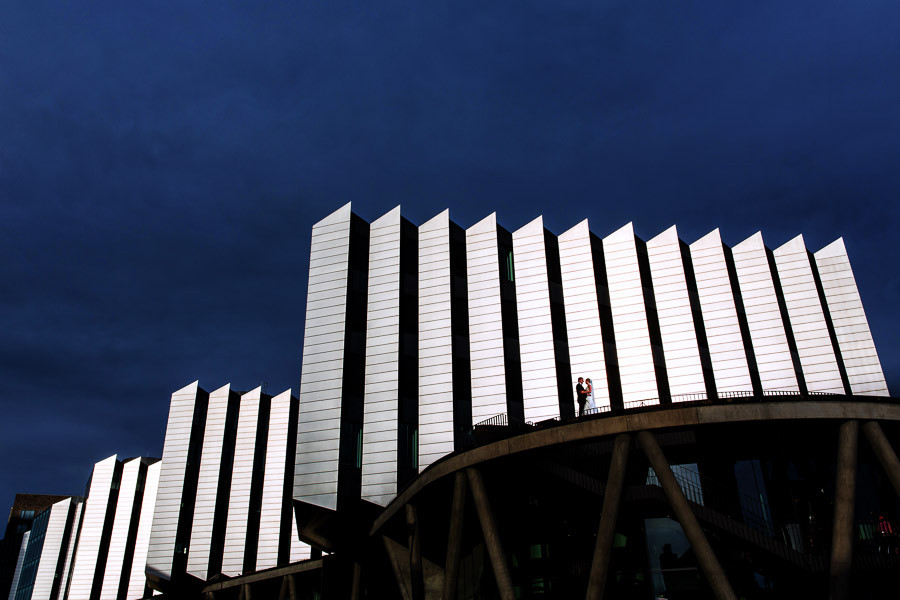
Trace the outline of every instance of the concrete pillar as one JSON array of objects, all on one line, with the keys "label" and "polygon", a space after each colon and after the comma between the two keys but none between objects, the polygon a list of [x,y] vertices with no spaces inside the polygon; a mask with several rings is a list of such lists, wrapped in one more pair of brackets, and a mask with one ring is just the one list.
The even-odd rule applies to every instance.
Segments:
[{"label": "concrete pillar", "polygon": [[292,573],[287,576],[288,584],[289,596],[289,600],[298,600],[295,577]]},{"label": "concrete pillar", "polygon": [[834,514],[830,570],[830,600],[844,600],[850,597],[849,593],[854,532],[855,481],[858,445],[858,421],[852,420],[841,424],[839,429],[835,489]]},{"label": "concrete pillar", "polygon": [[361,566],[359,562],[353,562],[353,568],[350,600],[359,600],[361,597]]},{"label": "concrete pillar", "polygon": [[516,600],[510,574],[500,536],[497,530],[496,523],[480,471],[474,468],[467,468],[467,474],[484,539],[495,576],[500,597],[503,600]]},{"label": "concrete pillar", "polygon": [[608,575],[608,567],[617,520],[620,501],[624,484],[631,439],[628,434],[622,433],[615,438],[613,453],[611,459],[610,471],[604,495],[601,515],[586,596],[586,600],[602,600]]},{"label": "concrete pillar", "polygon": [[411,593],[413,600],[424,600],[425,593],[423,569],[420,544],[420,534],[417,519],[417,511],[415,506],[411,504],[406,504],[406,519],[408,535],[408,539]]},{"label": "concrete pillar", "polygon": [[445,566],[445,573],[442,596],[443,600],[456,600],[460,557],[467,489],[467,477],[463,471],[458,471],[455,476],[455,483],[451,510],[446,561]]},{"label": "concrete pillar", "polygon": [[875,453],[879,461],[898,495],[900,495],[900,461],[877,421],[869,421],[864,424],[862,428],[864,433]]},{"label": "concrete pillar", "polygon": [[715,597],[719,600],[738,600],[727,578],[678,483],[658,443],[652,433],[644,430],[636,435],[650,463],[654,470],[671,507],[685,534],[691,545],[699,564],[705,575]]}]

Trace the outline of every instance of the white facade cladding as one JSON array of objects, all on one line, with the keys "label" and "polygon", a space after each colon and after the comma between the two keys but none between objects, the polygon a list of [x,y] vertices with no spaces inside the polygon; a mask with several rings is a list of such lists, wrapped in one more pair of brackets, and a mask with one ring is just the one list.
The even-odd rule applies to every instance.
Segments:
[{"label": "white facade cladding", "polygon": [[767,250],[760,232],[735,245],[732,250],[733,259],[762,388],[766,390],[796,392],[800,389],[772,275]]},{"label": "white facade cladding", "polygon": [[[844,371],[854,393],[888,393],[842,244],[823,249],[812,263],[805,247],[795,252],[796,240],[772,253],[757,234],[729,249],[716,229],[688,246],[674,226],[644,243],[629,224],[601,237],[593,235],[586,220],[555,238],[538,218],[511,234],[498,225],[494,213],[465,229],[454,223],[446,210],[415,229],[395,209],[369,224],[350,212],[349,204],[314,225],[293,499],[325,510],[363,500],[384,506],[394,498],[409,466],[423,470],[467,443],[472,427],[570,418],[576,377],[593,378],[597,410],[618,412],[646,404],[699,400],[707,397],[829,391],[840,393]],[[413,393],[404,390],[404,360],[415,360]],[[418,455],[404,465],[404,443],[417,440]],[[408,396],[413,395],[413,420],[403,416]],[[408,334],[415,349],[414,358],[403,350]],[[413,243],[417,249],[413,261],[403,257]],[[404,427],[415,428],[407,438]]]},{"label": "white facade cladding", "polygon": [[[255,464],[258,425],[260,421],[260,412],[263,401],[261,386],[251,391],[243,394],[240,399],[240,406],[234,450],[234,458],[228,506],[221,572],[230,576],[238,575],[244,572],[245,551],[248,532],[252,487]],[[208,493],[213,490],[203,490]]]},{"label": "white facade cladding", "polygon": [[[60,576],[60,582],[59,591],[56,597],[61,599],[66,598],[68,591],[79,533],[81,528],[85,504],[84,499],[74,500],[74,512],[72,522],[69,528],[67,549],[65,558]],[[141,571],[143,581],[143,565]]]},{"label": "white facade cladding", "polygon": [[[196,498],[187,565],[187,573],[204,580],[208,578],[211,545],[217,505],[219,480],[220,476],[230,478],[232,470],[228,468],[223,472],[223,452],[228,425],[229,407],[232,402],[232,393],[230,383],[210,393],[203,442],[197,485],[198,493]],[[233,456],[233,442],[229,447],[231,453],[226,466],[231,467]]]},{"label": "white facade cladding", "polygon": [[670,391],[673,402],[689,398],[694,394],[704,394],[706,390],[699,344],[692,309],[682,253],[682,243],[678,236],[676,226],[672,227],[646,242],[647,252],[659,323],[662,346]]},{"label": "white facade cladding", "polygon": [[773,251],[780,281],[806,385],[810,392],[845,393],[835,352],[829,333],[806,246],[802,234]]},{"label": "white facade cladding", "polygon": [[550,299],[549,282],[545,244],[545,232],[541,216],[512,234],[515,261],[516,297],[524,409],[524,416],[527,421],[536,422],[560,417],[560,409]]},{"label": "white facade cladding", "polygon": [[[584,377],[592,380],[595,403],[598,408],[608,409],[611,405],[604,350],[592,244],[588,221],[584,220],[573,228],[558,236],[560,262],[572,378]],[[577,400],[574,385],[571,385],[573,402]]]},{"label": "white facade cladding", "polygon": [[624,403],[639,401],[657,402],[659,395],[639,263],[633,225],[629,223],[603,239],[604,256],[609,288],[610,301],[623,398]]},{"label": "white facade cladding", "polygon": [[383,507],[397,494],[398,441],[400,385],[399,361],[400,345],[400,285],[401,219],[399,206],[371,223],[370,229],[364,403],[361,497]]},{"label": "white facade cladding", "polygon": [[843,240],[840,238],[814,254],[819,276],[851,390],[853,394],[883,396],[890,396],[856,284]]},{"label": "white facade cladding", "polygon": [[502,307],[501,303],[498,235],[496,215],[492,214],[466,230],[466,261],[467,271],[472,423],[477,423],[507,411],[505,384],[506,375],[505,370]]},{"label": "white facade cladding", "polygon": [[418,282],[418,358],[419,469],[423,470],[439,458],[454,450],[454,404],[452,296],[451,273],[451,237],[449,211],[445,210],[419,227]]},{"label": "white facade cladding", "polygon": [[26,531],[23,535],[18,556],[14,570],[11,585],[11,590],[9,596],[9,600],[15,600],[16,595],[24,564],[27,548],[31,533],[30,531]]},{"label": "white facade cladding", "polygon": [[[125,561],[130,529],[132,524],[132,516],[138,491],[143,491],[143,486],[138,490],[138,483],[142,465],[140,460],[132,459],[125,462],[122,467],[121,482],[113,516],[112,529],[107,552],[103,579],[99,597],[103,600],[113,600],[117,598],[122,577],[122,572]],[[142,474],[146,476],[146,465]]]},{"label": "white facade cladding", "polygon": [[196,409],[205,412],[205,404],[208,400],[198,387],[200,382],[196,381],[172,394],[165,438],[160,476],[147,562],[147,572],[164,579],[170,579],[175,555],[186,555],[188,539],[177,539],[179,521],[186,508],[193,508],[192,499],[183,499],[189,452]]},{"label": "white facade cladding", "polygon": [[97,593],[94,589],[96,571],[106,560],[103,535],[107,521],[113,517],[108,512],[111,503],[115,507],[109,496],[118,492],[119,479],[121,475],[121,464],[115,455],[95,464],[91,477],[90,486],[85,504],[84,515],[69,588],[68,598],[72,600],[93,600]]},{"label": "white facade cladding", "polygon": [[[162,588],[189,575],[206,581],[219,574],[235,575],[286,564],[293,556],[298,560],[309,556],[309,547],[299,541],[290,502],[293,486],[299,402],[289,389],[274,398],[262,392],[262,387],[241,394],[226,384],[209,395],[196,383],[190,386],[193,394],[202,400],[197,411],[184,409],[182,396],[173,394],[171,412],[179,407],[180,420],[170,421],[181,439],[189,440],[182,452],[193,459],[184,461],[178,458],[171,467],[166,462],[166,449],[162,461],[148,468],[147,494],[159,482],[153,522],[141,520],[137,527],[137,539],[159,539],[158,526],[178,532],[178,540],[184,539],[184,552],[169,554],[169,564],[146,565],[146,577]],[[174,514],[174,522],[161,518],[160,503],[164,498],[161,476],[150,477],[154,466],[173,480],[181,482],[183,510]],[[137,581],[133,571],[129,588],[143,594],[143,583]],[[193,525],[205,533],[201,536],[190,532]],[[169,577],[160,577],[161,572],[169,573]],[[146,510],[154,510],[152,502]]]},{"label": "white facade cladding", "polygon": [[48,511],[46,528],[43,533],[43,540],[30,598],[35,600],[40,599],[54,599],[63,597],[59,594],[59,588],[54,589],[54,584],[61,578],[61,573],[57,571],[60,563],[60,556],[67,551],[72,530],[71,523],[75,508],[75,502],[71,497],[51,505]]},{"label": "white facade cladding", "polygon": [[148,465],[143,492],[134,548],[128,580],[126,595],[127,600],[143,597],[146,584],[145,568],[147,561],[150,537],[162,465],[161,460]]},{"label": "white facade cladding", "polygon": [[349,203],[313,226],[310,253],[310,264],[300,390],[301,397],[294,490],[293,494],[296,499],[326,508],[335,509],[337,502],[342,390],[344,363],[346,314],[350,264],[351,210]]},{"label": "white facade cladding", "polygon": [[266,446],[264,473],[262,485],[256,564],[255,569],[260,570],[284,564],[285,559],[278,554],[284,545],[285,537],[291,536],[291,548],[296,547],[296,552],[290,556],[290,562],[309,558],[310,552],[309,546],[299,541],[295,530],[291,531],[290,524],[294,522],[291,500],[291,487],[285,484],[291,481],[296,447],[295,441],[298,400],[287,390],[271,399]]},{"label": "white facade cladding", "polygon": [[717,228],[689,246],[706,335],[716,390],[720,393],[753,391],[752,381],[723,244]]}]

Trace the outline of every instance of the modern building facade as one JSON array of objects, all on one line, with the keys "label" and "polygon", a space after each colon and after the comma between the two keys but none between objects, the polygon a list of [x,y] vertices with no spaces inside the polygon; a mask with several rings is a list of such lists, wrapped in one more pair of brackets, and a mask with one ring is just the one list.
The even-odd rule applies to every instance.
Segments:
[{"label": "modern building facade", "polygon": [[165,592],[198,585],[218,575],[233,576],[287,564],[309,557],[309,546],[300,542],[292,513],[291,498],[298,406],[298,399],[288,390],[274,397],[264,393],[261,388],[246,392],[237,392],[227,385],[208,393],[195,382],[172,394],[152,526],[147,533],[146,575],[154,589]]},{"label": "modern building facade", "polygon": [[631,223],[601,238],[591,232],[586,220],[558,236],[546,230],[540,217],[511,234],[497,224],[494,214],[464,230],[451,221],[446,211],[417,228],[403,218],[398,207],[368,225],[346,205],[313,226],[294,494],[295,500],[334,510],[345,496],[385,506],[408,481],[439,458],[463,446],[471,426],[502,414],[511,420],[535,423],[574,416],[574,379],[580,375],[592,379],[597,411],[747,395],[806,393],[888,396],[888,391],[842,239],[812,254],[799,236],[772,251],[759,233],[730,248],[716,230],[687,245],[674,227],[646,242],[635,236]]},{"label": "modern building facade", "polygon": [[149,529],[152,521],[160,463],[156,458],[132,458],[121,461],[114,455],[95,464],[86,492],[86,497],[66,497],[36,515],[27,541],[20,554],[21,570],[9,595],[10,600],[62,600],[79,598],[83,600],[141,598],[148,592],[144,570]]},{"label": "modern building facade", "polygon": [[[584,221],[556,236],[538,218],[510,233],[492,215],[464,229],[444,212],[416,227],[401,216],[399,207],[368,224],[346,205],[313,226],[293,494],[300,536],[352,564],[352,582],[333,596],[492,598],[572,597],[765,598],[827,594],[847,598],[851,581],[860,597],[877,597],[890,588],[900,513],[900,464],[893,450],[900,428],[900,407],[889,393],[842,239],[812,253],[800,235],[772,250],[758,233],[730,248],[716,229],[692,243],[682,241],[675,226],[644,242],[629,224],[600,236]],[[592,378],[594,409],[576,419],[575,379]],[[382,578],[388,568],[396,581]]]}]

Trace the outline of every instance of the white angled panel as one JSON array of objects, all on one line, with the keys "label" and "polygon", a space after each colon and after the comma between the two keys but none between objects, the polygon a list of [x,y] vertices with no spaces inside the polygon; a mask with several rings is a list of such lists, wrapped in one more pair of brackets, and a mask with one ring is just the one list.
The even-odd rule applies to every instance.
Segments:
[{"label": "white angled panel", "polygon": [[128,537],[141,462],[140,459],[132,459],[124,463],[117,501],[115,507],[113,524],[100,596],[101,600],[116,600],[118,593],[119,585],[121,581]]},{"label": "white angled panel", "polygon": [[361,494],[362,498],[385,507],[397,493],[397,464],[399,392],[399,337],[400,315],[399,303],[400,293],[400,238],[401,218],[399,206],[370,224],[370,235],[364,409],[362,473]]},{"label": "white angled panel", "polygon": [[142,598],[146,582],[145,568],[147,560],[151,530],[156,501],[162,464],[160,460],[148,466],[142,501],[132,565],[127,594],[127,600]]},{"label": "white angled panel", "polygon": [[845,393],[833,347],[825,319],[807,250],[801,234],[773,252],[786,305],[806,385],[810,392]]},{"label": "white angled panel", "polygon": [[543,222],[541,216],[512,234],[513,241],[520,354],[522,369],[524,416],[526,421],[538,422],[560,416],[554,346]]},{"label": "white angled panel", "polygon": [[503,333],[500,288],[500,275],[496,215],[492,214],[466,230],[467,279],[470,350],[470,365],[472,393],[472,423],[476,424],[496,415],[507,412],[505,382]]},{"label": "white angled panel", "polygon": [[[598,408],[610,409],[609,389],[605,361],[591,241],[588,221],[584,220],[558,237],[560,262],[572,378],[583,377],[592,379],[595,402]],[[575,380],[571,384],[573,402],[578,402],[575,393]]]},{"label": "white angled panel", "polygon": [[690,251],[717,392],[724,393],[737,391],[752,392],[753,388],[735,302],[722,242],[718,228],[690,245]]},{"label": "white angled panel", "polygon": [[439,458],[454,450],[453,429],[453,362],[452,349],[450,227],[449,211],[446,210],[419,227],[418,260],[418,328],[419,386],[418,422],[419,426],[419,468],[420,472]]},{"label": "white angled panel", "polygon": [[272,398],[268,430],[261,504],[256,571],[277,566],[279,540],[284,503],[285,480],[287,476],[285,469],[289,444],[294,445],[294,440],[288,440],[291,402],[291,390],[289,389]]},{"label": "white angled panel", "polygon": [[18,585],[24,563],[25,556],[27,549],[28,542],[30,538],[30,531],[24,532],[17,560],[14,569],[9,597],[9,600],[14,600],[16,595]]},{"label": "white angled panel", "polygon": [[199,389],[199,382],[195,381],[172,395],[164,445],[158,492],[148,551],[147,570],[155,575],[167,579],[171,578],[173,560],[175,552],[175,538],[181,506],[186,466],[193,419],[193,415]]},{"label": "white angled panel", "polygon": [[296,499],[330,509],[336,509],[339,457],[341,398],[345,333],[351,215],[350,203],[314,225],[312,231],[310,265],[300,391],[300,405],[294,487],[293,495]]},{"label": "white angled panel", "polygon": [[604,257],[606,265],[611,309],[624,403],[658,398],[658,394],[654,364],[633,226],[631,222],[603,239]]},{"label": "white angled panel", "polygon": [[814,254],[824,293],[851,389],[853,394],[882,396],[890,396],[849,260],[842,238],[840,238]]},{"label": "white angled panel", "polygon": [[706,389],[699,348],[687,284],[680,241],[676,227],[672,226],[646,243],[668,381],[673,401],[691,399],[685,396],[691,394],[706,394]]},{"label": "white angled panel", "polygon": [[369,228],[369,296],[366,308],[366,364],[363,431],[362,498],[385,507],[397,493],[397,437],[400,383],[399,359],[400,354],[400,206],[372,222]]},{"label": "white angled panel", "polygon": [[84,504],[83,500],[75,500],[74,516],[71,525],[67,533],[68,545],[67,543],[66,555],[62,571],[60,575],[61,579],[59,590],[58,599],[64,599],[67,595],[67,589],[70,582],[71,570],[83,517]]},{"label": "white angled panel", "polygon": [[56,570],[59,563],[59,556],[67,537],[66,525],[72,504],[72,500],[68,498],[53,504],[50,508],[50,513],[44,538],[40,557],[31,596],[33,600],[43,598],[48,599],[51,595],[53,585],[58,574]]},{"label": "white angled panel", "polygon": [[107,515],[107,508],[117,460],[114,455],[95,464],[92,474],[88,496],[85,503],[84,517],[78,543],[68,597],[71,600],[90,600],[95,569],[106,557],[99,556],[102,533]]},{"label": "white angled panel", "polygon": [[216,506],[227,414],[231,388],[229,384],[210,393],[199,470],[196,497],[189,548],[187,567],[188,573],[204,581],[211,575],[208,571],[210,550]]},{"label": "white angled panel", "polygon": [[261,394],[261,386],[251,391],[245,393],[241,396],[234,454],[234,461],[229,499],[221,573],[231,576],[242,574],[246,543],[249,509]]},{"label": "white angled panel", "polygon": [[761,233],[759,232],[733,247],[732,253],[761,384],[764,391],[800,391],[784,326],[766,250]]}]

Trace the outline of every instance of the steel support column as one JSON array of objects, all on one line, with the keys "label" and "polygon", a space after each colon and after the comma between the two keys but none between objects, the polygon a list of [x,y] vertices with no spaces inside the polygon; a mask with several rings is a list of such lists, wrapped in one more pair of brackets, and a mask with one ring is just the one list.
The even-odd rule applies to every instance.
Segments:
[{"label": "steel support column", "polygon": [[484,539],[491,562],[501,600],[514,600],[515,596],[509,570],[494,516],[480,471],[474,468],[467,468],[467,474]]},{"label": "steel support column", "polygon": [[406,521],[408,533],[409,562],[410,574],[411,593],[413,600],[424,600],[424,577],[420,543],[420,529],[418,524],[417,511],[415,506],[411,504],[406,504]]},{"label": "steel support column", "polygon": [[894,488],[897,494],[900,495],[900,461],[878,422],[874,421],[868,421],[862,427],[864,433]]},{"label": "steel support column", "polygon": [[685,534],[716,598],[720,600],[738,600],[727,578],[677,481],[655,437],[649,431],[641,431],[636,435],[650,463],[654,470],[671,507]]},{"label": "steel support column", "polygon": [[858,421],[852,420],[840,424],[838,439],[838,451],[836,472],[834,514],[830,571],[830,600],[843,600],[849,597],[849,591],[852,560],[854,521],[855,485],[858,444]]},{"label": "steel support column", "polygon": [[442,596],[443,600],[456,600],[460,557],[467,489],[467,477],[463,471],[458,471],[455,476],[455,483],[451,509],[443,590]]},{"label": "steel support column", "polygon": [[587,600],[602,600],[608,575],[608,568],[614,534],[618,516],[618,511],[624,483],[631,440],[628,434],[623,433],[616,437],[612,456],[608,481],[605,489],[600,522],[598,530],[586,597]]}]

